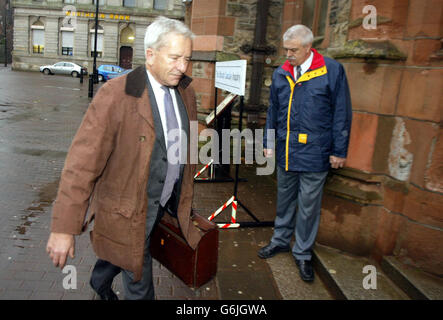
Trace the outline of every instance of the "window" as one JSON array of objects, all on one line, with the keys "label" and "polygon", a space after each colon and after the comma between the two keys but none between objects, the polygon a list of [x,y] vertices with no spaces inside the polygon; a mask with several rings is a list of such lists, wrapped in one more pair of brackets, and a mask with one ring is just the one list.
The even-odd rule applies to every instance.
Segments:
[{"label": "window", "polygon": [[[103,34],[97,34],[97,57],[101,58],[103,53]],[[94,57],[95,34],[93,33],[91,33],[91,57]]]},{"label": "window", "polygon": [[74,32],[72,31],[63,31],[61,32],[62,44],[62,55],[66,55],[71,56],[73,55],[73,50],[74,36]]},{"label": "window", "polygon": [[315,37],[320,37],[324,36],[325,32],[327,16],[328,4],[328,0],[303,0],[303,10],[302,23],[311,29]]},{"label": "window", "polygon": [[123,6],[126,7],[135,7],[136,5],[136,0],[123,0]]},{"label": "window", "polygon": [[63,2],[67,4],[74,4],[75,2],[75,0],[64,0]]},{"label": "window", "polygon": [[167,0],[154,0],[154,9],[159,10],[166,10],[167,8]]},{"label": "window", "polygon": [[67,55],[72,56],[73,54],[73,48],[67,47],[62,47],[62,55]]},{"label": "window", "polygon": [[39,20],[38,20],[31,26],[32,46],[32,52],[38,54],[43,54],[44,52],[45,36],[45,28],[43,23]]},{"label": "window", "polygon": [[[97,57],[101,58],[103,54],[103,35],[104,31],[102,27],[98,24],[97,33]],[[95,26],[93,26],[90,30],[90,47],[91,57],[94,57],[95,36]]]},{"label": "window", "polygon": [[[105,3],[104,2],[106,1],[102,0],[99,0],[99,6],[103,6]],[[96,0],[93,0],[93,4],[96,5]]]},{"label": "window", "polygon": [[125,27],[121,32],[120,39],[120,43],[123,44],[128,44],[130,45],[134,43],[135,37],[134,31],[129,27]]}]

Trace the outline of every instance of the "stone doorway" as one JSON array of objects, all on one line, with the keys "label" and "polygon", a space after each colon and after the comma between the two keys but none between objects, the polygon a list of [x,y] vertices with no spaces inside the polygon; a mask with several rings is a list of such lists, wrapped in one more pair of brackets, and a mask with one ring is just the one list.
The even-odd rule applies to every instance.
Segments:
[{"label": "stone doorway", "polygon": [[128,46],[122,46],[120,49],[120,59],[119,66],[126,69],[130,69],[132,68],[133,48]]}]

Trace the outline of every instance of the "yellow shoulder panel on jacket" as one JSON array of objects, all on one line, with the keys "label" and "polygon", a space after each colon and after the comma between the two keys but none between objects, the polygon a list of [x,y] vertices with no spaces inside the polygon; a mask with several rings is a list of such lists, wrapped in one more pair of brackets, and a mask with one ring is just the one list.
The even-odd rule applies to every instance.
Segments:
[{"label": "yellow shoulder panel on jacket", "polygon": [[296,83],[308,81],[311,79],[321,76],[327,73],[327,69],[326,66],[323,66],[323,67],[316,69],[312,71],[306,72],[298,79]]}]

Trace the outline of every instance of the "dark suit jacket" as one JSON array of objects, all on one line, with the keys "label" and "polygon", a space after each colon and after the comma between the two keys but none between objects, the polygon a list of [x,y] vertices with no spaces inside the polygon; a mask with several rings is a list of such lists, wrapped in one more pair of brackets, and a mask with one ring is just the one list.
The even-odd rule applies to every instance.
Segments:
[{"label": "dark suit jacket", "polygon": [[[152,214],[156,215],[158,210],[159,202],[166,176],[167,168],[167,162],[163,161],[167,158],[167,151],[165,141],[164,132],[158,107],[153,90],[148,77],[147,78],[147,87],[150,100],[156,135],[155,145],[151,156],[150,173],[150,177],[147,189],[149,202],[148,203],[148,215]],[[185,167],[183,163],[180,167],[180,173],[179,180],[176,184],[170,199],[165,210],[175,218],[177,215],[178,201],[180,196],[183,173]],[[184,131],[188,140],[189,140],[189,121],[185,106],[177,89],[175,93],[180,114],[182,131]]]}]

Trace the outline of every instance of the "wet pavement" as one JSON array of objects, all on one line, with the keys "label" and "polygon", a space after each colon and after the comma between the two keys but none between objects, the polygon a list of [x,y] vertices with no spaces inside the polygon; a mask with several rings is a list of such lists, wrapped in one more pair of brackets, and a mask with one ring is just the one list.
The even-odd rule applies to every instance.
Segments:
[{"label": "wet pavement", "polygon": [[[82,85],[79,80],[65,76],[49,76],[32,72],[15,72],[2,66],[0,75],[0,299],[90,300],[96,298],[88,283],[90,274],[96,260],[87,232],[76,239],[75,258],[67,263],[77,268],[77,288],[68,290],[63,289],[63,280],[68,275],[53,267],[45,251],[46,243],[49,234],[51,206],[55,196],[64,160],[73,137],[89,104],[87,78]],[[157,299],[211,299],[254,300],[305,299],[331,299],[330,295],[318,277],[313,285],[302,282],[290,253],[279,255],[267,261],[257,257],[257,251],[268,242],[272,234],[272,228],[268,227],[220,230],[218,276],[199,289],[191,290],[156,261],[154,261],[154,281]],[[239,183],[238,196],[242,203],[261,221],[272,221],[275,213],[275,176],[256,176],[253,166],[240,166],[240,176],[248,181]],[[195,183],[194,209],[203,216],[208,217],[233,195],[234,183]],[[251,218],[240,205],[236,220],[252,222]],[[119,297],[124,298],[120,275],[114,282],[114,288]],[[229,208],[215,219],[221,221],[229,220],[231,209]],[[233,176],[235,166],[231,166]]]}]

